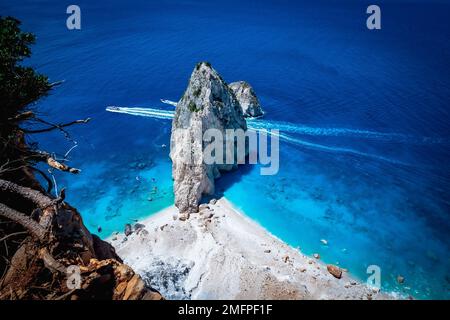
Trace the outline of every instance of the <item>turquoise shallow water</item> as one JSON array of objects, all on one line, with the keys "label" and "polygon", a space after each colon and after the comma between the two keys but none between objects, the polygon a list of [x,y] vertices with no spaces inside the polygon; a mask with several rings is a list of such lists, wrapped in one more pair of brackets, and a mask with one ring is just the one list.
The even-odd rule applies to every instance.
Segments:
[{"label": "turquoise shallow water", "polygon": [[[82,31],[70,32],[65,27],[65,4],[52,0],[40,1],[1,1],[0,12],[16,16],[23,21],[23,28],[38,34],[32,58],[26,62],[49,76],[52,81],[64,79],[65,83],[37,105],[40,114],[52,122],[63,122],[91,116],[92,123],[70,129],[78,145],[70,154],[70,164],[83,170],[78,176],[55,173],[58,187],[68,187],[68,201],[79,209],[89,229],[103,237],[122,230],[125,224],[150,215],[173,203],[171,168],[168,152],[170,121],[158,118],[140,117],[106,112],[107,105],[172,109],[159,99],[179,100],[196,62],[209,60],[227,81],[247,80],[255,89],[266,112],[265,120],[254,125],[280,129],[282,133],[280,171],[276,176],[259,176],[259,167],[245,166],[218,181],[218,190],[248,215],[278,237],[308,254],[319,253],[325,262],[337,263],[364,281],[368,264],[380,265],[383,288],[422,298],[450,299],[449,256],[450,124],[450,49],[449,4],[438,1],[379,1],[384,11],[382,32],[368,32],[365,26],[365,3],[361,1],[249,1],[244,5],[232,2],[200,1],[110,1],[106,4],[89,1],[78,1],[83,14]],[[63,154],[73,145],[55,133],[29,137],[44,149]],[[397,274],[406,277],[403,286],[396,283]],[[328,239],[328,247],[321,244],[320,239]]]},{"label": "turquoise shallow water", "polygon": [[[84,222],[88,228],[103,237],[107,237],[114,232],[124,230],[124,223],[132,224],[152,213],[157,212],[173,204],[173,196],[171,178],[171,163],[167,160],[157,160],[149,166],[147,161],[141,159],[121,168],[105,164],[83,166],[83,178],[70,182],[70,188],[78,210],[83,213]],[[114,172],[109,176],[105,171]],[[113,177],[111,182],[107,177]],[[101,233],[97,230],[101,226]]]}]

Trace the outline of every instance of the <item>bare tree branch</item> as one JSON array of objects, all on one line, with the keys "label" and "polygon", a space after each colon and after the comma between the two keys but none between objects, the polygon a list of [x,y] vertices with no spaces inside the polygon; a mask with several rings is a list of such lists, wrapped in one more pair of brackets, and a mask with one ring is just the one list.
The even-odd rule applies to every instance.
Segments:
[{"label": "bare tree branch", "polygon": [[43,227],[33,220],[28,216],[11,208],[10,208],[2,203],[0,203],[0,215],[15,222],[19,224],[29,231],[31,235],[38,239],[42,241],[46,239],[47,232]]},{"label": "bare tree branch", "polygon": [[44,160],[51,167],[61,171],[68,172],[75,174],[78,174],[81,170],[76,168],[70,167],[63,163],[58,161],[48,153],[44,151],[37,151],[35,154],[36,158],[40,160]]},{"label": "bare tree branch", "polygon": [[59,272],[64,273],[66,272],[66,268],[60,263],[49,253],[48,249],[44,247],[38,251],[41,258],[44,262],[44,264],[47,268],[53,272]]},{"label": "bare tree branch", "polygon": [[37,120],[49,126],[49,127],[41,129],[30,130],[24,129],[23,131],[26,133],[31,134],[47,132],[57,129],[63,132],[66,137],[70,137],[67,131],[62,128],[67,127],[76,124],[83,124],[87,123],[92,119],[88,118],[87,118],[83,120],[77,120],[62,124],[53,124],[41,119],[35,119]]},{"label": "bare tree branch", "polygon": [[9,238],[17,235],[28,234],[28,232],[26,231],[20,231],[22,232],[17,232],[9,234],[10,235],[5,236],[2,238],[0,238],[0,242],[1,242],[8,239]]},{"label": "bare tree branch", "polygon": [[56,86],[60,85],[66,81],[64,80],[58,80],[60,81],[56,81],[54,82],[49,84],[50,88],[56,87]]},{"label": "bare tree branch", "polygon": [[27,120],[34,117],[35,116],[33,112],[31,111],[26,111],[24,112],[19,114],[13,117],[9,118],[8,117],[8,121],[16,122],[20,121]]},{"label": "bare tree branch", "polygon": [[38,172],[47,183],[47,192],[50,193],[53,188],[53,183],[47,175],[41,170],[35,167],[32,167],[30,166],[28,167],[37,172]]},{"label": "bare tree branch", "polygon": [[6,180],[0,179],[0,191],[15,193],[31,201],[41,208],[45,208],[50,206],[54,204],[52,199],[44,195],[38,191],[30,188],[20,186],[16,184]]}]

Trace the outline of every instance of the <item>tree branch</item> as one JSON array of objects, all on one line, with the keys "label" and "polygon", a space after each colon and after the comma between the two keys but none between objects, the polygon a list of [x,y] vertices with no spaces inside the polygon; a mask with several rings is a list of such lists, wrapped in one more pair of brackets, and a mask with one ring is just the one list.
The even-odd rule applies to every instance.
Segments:
[{"label": "tree branch", "polygon": [[39,250],[39,254],[41,258],[44,262],[44,264],[47,268],[53,272],[57,272],[58,271],[62,273],[66,273],[66,268],[53,257],[49,252],[47,248],[42,248]]},{"label": "tree branch", "polygon": [[26,111],[24,112],[19,114],[13,117],[9,118],[8,117],[8,121],[16,122],[20,121],[27,120],[34,117],[35,116],[33,112],[31,111]]},{"label": "tree branch", "polygon": [[57,86],[60,85],[66,81],[64,80],[58,80],[60,81],[56,81],[54,82],[49,84],[49,87],[52,88]]},{"label": "tree branch", "polygon": [[35,154],[36,158],[43,160],[51,167],[61,171],[68,172],[75,174],[77,174],[82,170],[68,166],[65,164],[60,162],[55,159],[48,153],[44,151],[37,151]]},{"label": "tree branch", "polygon": [[47,185],[47,192],[50,193],[53,188],[53,183],[47,175],[41,170],[37,168],[29,166],[29,168],[30,168],[40,174],[45,181],[46,179]]},{"label": "tree branch", "polygon": [[87,118],[83,120],[77,120],[62,124],[53,124],[46,121],[45,120],[37,119],[38,121],[50,126],[50,127],[45,128],[41,129],[30,130],[24,129],[23,131],[26,133],[31,134],[47,132],[57,129],[63,132],[67,138],[68,134],[63,128],[66,127],[76,124],[84,124],[88,123],[91,119]]},{"label": "tree branch", "polygon": [[30,232],[30,234],[41,241],[45,241],[47,233],[43,227],[26,215],[11,208],[10,208],[2,203],[0,203],[0,215],[17,223],[24,227],[24,228]]},{"label": "tree branch", "polygon": [[0,191],[15,193],[31,201],[41,208],[46,208],[54,204],[52,199],[44,195],[38,191],[27,187],[23,187],[11,182],[6,180],[0,179]]},{"label": "tree branch", "polygon": [[1,242],[8,239],[8,238],[18,235],[26,234],[29,232],[25,231],[20,231],[22,232],[18,232],[12,233],[8,235],[1,238],[0,237],[0,242]]}]

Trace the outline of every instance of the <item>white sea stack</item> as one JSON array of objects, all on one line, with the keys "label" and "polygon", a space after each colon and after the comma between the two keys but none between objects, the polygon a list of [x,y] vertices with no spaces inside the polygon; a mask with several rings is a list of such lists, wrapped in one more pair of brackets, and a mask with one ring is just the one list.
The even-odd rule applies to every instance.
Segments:
[{"label": "white sea stack", "polygon": [[262,109],[258,99],[253,89],[250,84],[244,81],[232,82],[234,83],[229,84],[230,89],[231,88],[240,104],[244,115],[244,117],[258,117],[263,115]]},{"label": "white sea stack", "polygon": [[[202,196],[214,194],[214,179],[220,176],[220,171],[228,171],[237,168],[236,160],[232,163],[216,164],[206,164],[203,160],[203,151],[210,143],[202,141],[203,133],[209,129],[216,129],[220,131],[225,139],[225,129],[237,129],[248,130],[241,106],[229,87],[209,63],[203,62],[196,65],[191,77],[187,89],[176,107],[175,114],[172,124],[172,130],[170,150],[170,156],[172,160],[172,172],[174,183],[175,204],[181,213],[189,213],[198,212],[198,203]],[[236,156],[237,143],[230,144]],[[226,150],[224,142],[224,159],[230,150]],[[190,163],[186,161],[187,157],[193,159]],[[246,155],[249,150],[244,150]]]}]

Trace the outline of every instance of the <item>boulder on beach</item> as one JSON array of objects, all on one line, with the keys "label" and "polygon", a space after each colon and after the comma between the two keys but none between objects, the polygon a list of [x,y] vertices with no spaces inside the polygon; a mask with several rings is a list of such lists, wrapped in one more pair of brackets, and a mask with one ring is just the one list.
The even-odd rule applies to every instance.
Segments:
[{"label": "boulder on beach", "polygon": [[342,269],[334,265],[327,265],[327,269],[329,273],[333,275],[335,278],[340,279],[342,276]]},{"label": "boulder on beach", "polygon": [[178,216],[178,219],[181,221],[185,221],[189,219],[190,218],[190,214],[185,212],[184,213],[180,213]]}]

